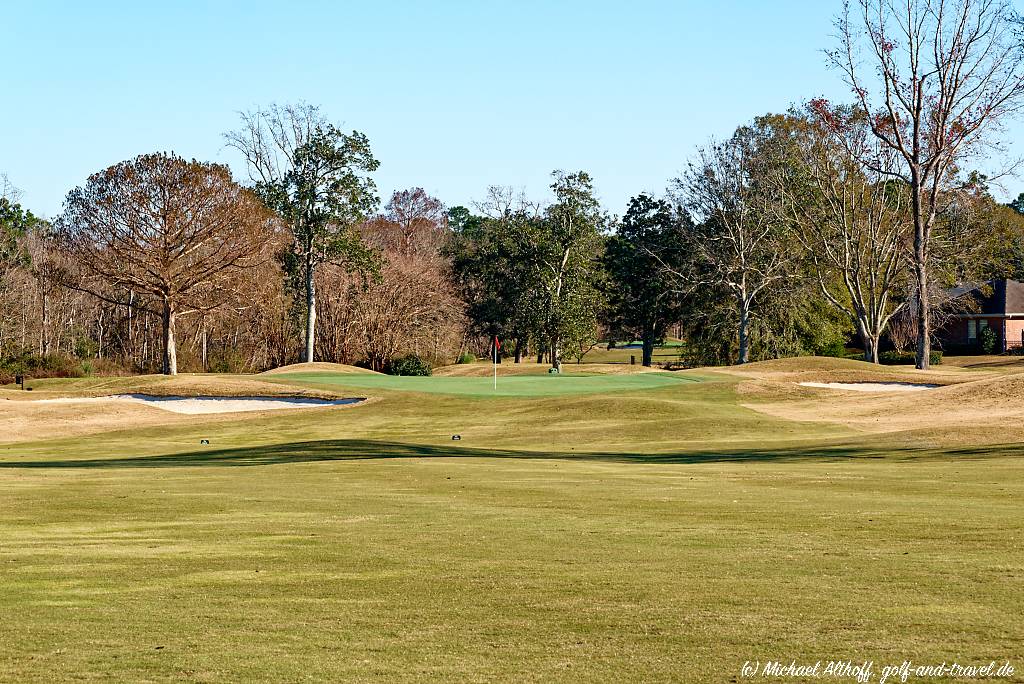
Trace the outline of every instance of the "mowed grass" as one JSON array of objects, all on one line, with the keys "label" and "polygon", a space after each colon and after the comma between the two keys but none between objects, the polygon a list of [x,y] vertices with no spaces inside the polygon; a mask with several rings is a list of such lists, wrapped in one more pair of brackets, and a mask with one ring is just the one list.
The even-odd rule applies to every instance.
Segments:
[{"label": "mowed grass", "polygon": [[1024,470],[1017,445],[921,441],[901,435],[866,436],[837,425],[780,420],[744,407],[738,380],[707,372],[700,381],[624,387],[609,375],[605,392],[496,397],[385,387],[366,406],[266,414],[207,424],[199,416],[189,423],[0,445],[0,681],[641,681],[724,682],[737,680],[744,660],[874,659],[877,663],[1006,660],[1024,665],[1024,544],[1022,538]]},{"label": "mowed grass", "polygon": [[370,375],[315,373],[287,373],[272,376],[273,381],[306,384],[317,386],[357,388],[372,390],[386,390],[481,397],[554,397],[572,395],[626,392],[661,388],[687,382],[701,382],[705,377],[698,375],[651,372],[626,375],[588,375],[584,373],[545,375],[530,374],[518,375],[503,375],[497,378],[485,377],[447,377],[443,376],[403,377],[376,374]]}]

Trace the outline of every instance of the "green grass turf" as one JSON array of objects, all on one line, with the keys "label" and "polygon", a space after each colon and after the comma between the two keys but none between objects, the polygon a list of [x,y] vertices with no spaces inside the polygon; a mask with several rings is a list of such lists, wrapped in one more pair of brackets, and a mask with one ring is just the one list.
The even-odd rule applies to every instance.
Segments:
[{"label": "green grass turf", "polygon": [[[582,359],[582,365],[593,363],[604,363],[629,364],[631,355],[637,364],[641,364],[642,354],[642,349],[638,347],[628,348],[618,347],[608,350],[604,344],[587,352]],[[653,351],[653,360],[655,364],[675,361],[679,361],[682,345],[678,343],[672,343],[667,345],[656,346]],[[567,357],[571,362],[575,361],[575,357]]]},{"label": "green grass turf", "polygon": [[702,382],[703,376],[653,372],[627,375],[587,375],[583,373],[572,374],[499,376],[496,383],[492,377],[402,377],[373,374],[288,373],[265,376],[268,380],[298,383],[334,388],[339,386],[372,390],[396,390],[422,393],[485,397],[554,397],[572,395],[625,392],[669,387],[677,383]]},{"label": "green grass turf", "polygon": [[0,446],[0,681],[595,681],[736,682],[744,660],[855,658],[882,662],[1008,659],[1024,666],[1023,464],[1016,445],[935,444],[912,436],[865,436],[843,427],[775,419],[743,407],[735,380],[709,375],[706,382],[590,394],[496,398],[483,404],[473,394],[383,392],[379,401],[356,408],[301,411],[207,424],[198,418],[182,425]]}]

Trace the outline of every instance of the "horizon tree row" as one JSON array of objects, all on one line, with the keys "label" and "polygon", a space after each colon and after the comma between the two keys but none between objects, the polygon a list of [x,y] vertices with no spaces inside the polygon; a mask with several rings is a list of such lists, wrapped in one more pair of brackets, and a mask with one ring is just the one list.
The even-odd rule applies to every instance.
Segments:
[{"label": "horizon tree row", "polygon": [[850,0],[837,20],[838,44],[826,57],[850,85],[853,102],[836,104],[820,98],[740,126],[730,137],[701,147],[660,198],[645,193],[632,198],[621,219],[602,210],[587,172],[554,172],[550,202],[539,202],[495,186],[475,208],[447,207],[418,188],[395,193],[382,212],[372,174],[379,166],[364,133],[342,131],[311,105],[269,106],[242,115],[242,128],[223,137],[244,158],[248,183],[238,184],[227,167],[161,153],[142,155],[96,173],[68,195],[63,212],[51,225],[20,206],[5,179],[0,199],[0,358],[64,356],[174,374],[183,355],[186,367],[256,370],[297,360],[335,360],[383,370],[402,352],[448,362],[470,350],[486,356],[495,337],[506,339],[516,362],[531,354],[559,370],[566,355],[579,360],[600,341],[642,340],[644,365],[653,363],[653,348],[673,328],[684,338],[684,361],[690,365],[731,363],[796,354],[838,354],[853,335],[867,360],[877,362],[883,342],[903,349],[913,337],[917,368],[928,368],[936,326],[960,303],[947,296],[952,286],[1023,273],[1024,199],[1003,207],[992,197],[988,177],[970,169],[982,154],[1002,148],[1001,126],[1024,107],[1024,46],[1016,35],[1017,19],[1008,0],[947,0],[936,13],[929,1]]}]

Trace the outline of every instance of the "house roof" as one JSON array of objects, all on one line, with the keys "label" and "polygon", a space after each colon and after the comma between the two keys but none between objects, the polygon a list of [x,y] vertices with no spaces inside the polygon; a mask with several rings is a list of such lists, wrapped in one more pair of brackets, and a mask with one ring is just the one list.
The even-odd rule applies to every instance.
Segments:
[{"label": "house roof", "polygon": [[1024,283],[1015,280],[1005,279],[996,279],[980,285],[958,288],[949,293],[955,297],[966,295],[973,297],[977,303],[977,308],[974,315],[983,314],[995,315],[1024,314]]},{"label": "house roof", "polygon": [[1024,313],[1024,283],[1013,280],[1003,280],[1002,283],[1004,288],[1003,311],[1006,313]]}]

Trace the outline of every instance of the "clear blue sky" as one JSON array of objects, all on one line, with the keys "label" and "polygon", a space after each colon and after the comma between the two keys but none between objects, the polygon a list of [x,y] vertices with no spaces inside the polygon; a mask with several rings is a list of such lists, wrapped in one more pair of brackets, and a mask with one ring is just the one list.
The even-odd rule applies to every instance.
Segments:
[{"label": "clear blue sky", "polygon": [[629,197],[643,190],[662,192],[700,143],[726,135],[751,117],[820,95],[844,100],[845,86],[824,66],[821,50],[832,44],[832,22],[841,0],[621,2],[581,1],[289,2],[71,2],[13,2],[4,9],[4,36],[0,44],[4,96],[0,114],[0,171],[24,191],[23,204],[40,214],[56,216],[66,193],[93,172],[138,154],[162,150],[232,165],[238,178],[245,174],[236,157],[223,147],[221,133],[237,126],[237,111],[263,104],[305,101],[319,105],[330,118],[368,134],[381,167],[376,177],[383,199],[396,189],[421,186],[451,206],[482,198],[488,184],[513,185],[539,198],[547,197],[548,174],[555,168],[590,171],[606,209],[621,214]]}]

